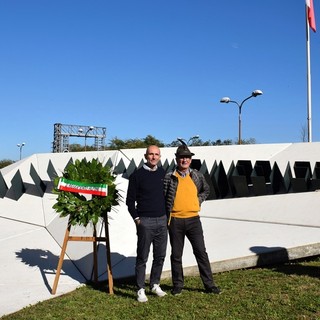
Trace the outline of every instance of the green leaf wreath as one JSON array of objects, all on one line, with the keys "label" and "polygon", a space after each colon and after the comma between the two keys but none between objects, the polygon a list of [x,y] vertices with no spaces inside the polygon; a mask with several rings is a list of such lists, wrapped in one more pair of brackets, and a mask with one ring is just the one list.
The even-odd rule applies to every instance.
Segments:
[{"label": "green leaf wreath", "polygon": [[116,187],[115,182],[116,176],[111,172],[111,168],[108,166],[103,166],[96,158],[89,162],[85,159],[80,160],[75,160],[75,163],[69,163],[64,170],[63,174],[63,178],[74,181],[91,184],[106,184],[108,189],[107,196],[102,196],[92,195],[92,198],[89,200],[83,195],[79,193],[59,190],[58,185],[61,177],[56,177],[54,181],[54,188],[53,193],[58,194],[57,201],[52,207],[60,214],[60,217],[65,217],[69,215],[69,223],[74,226],[76,225],[87,226],[90,222],[96,225],[101,217],[105,217],[107,213],[111,211],[113,207],[119,205],[121,197]]}]

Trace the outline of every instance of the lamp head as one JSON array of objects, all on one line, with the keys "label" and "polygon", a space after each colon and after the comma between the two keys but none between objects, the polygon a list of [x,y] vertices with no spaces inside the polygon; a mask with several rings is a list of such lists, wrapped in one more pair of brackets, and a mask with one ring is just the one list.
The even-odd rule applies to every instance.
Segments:
[{"label": "lamp head", "polygon": [[228,97],[224,97],[222,98],[221,98],[220,102],[223,103],[229,103],[231,99]]},{"label": "lamp head", "polygon": [[255,90],[252,92],[252,96],[255,97],[263,94],[264,93],[260,90]]},{"label": "lamp head", "polygon": [[90,131],[94,129],[94,126],[90,126],[89,129]]}]

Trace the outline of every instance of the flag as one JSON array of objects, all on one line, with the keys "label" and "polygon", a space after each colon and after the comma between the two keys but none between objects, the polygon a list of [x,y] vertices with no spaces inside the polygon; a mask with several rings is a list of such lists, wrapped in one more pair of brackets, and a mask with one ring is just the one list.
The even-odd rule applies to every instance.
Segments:
[{"label": "flag", "polygon": [[315,33],[316,31],[316,26],[314,10],[313,4],[313,0],[306,0],[307,10],[307,17],[309,26]]},{"label": "flag", "polygon": [[102,196],[107,196],[107,185],[105,184],[93,184],[83,183],[76,181],[69,180],[64,178],[60,178],[58,185],[58,190],[66,191],[71,192],[78,193],[82,193],[95,195]]}]

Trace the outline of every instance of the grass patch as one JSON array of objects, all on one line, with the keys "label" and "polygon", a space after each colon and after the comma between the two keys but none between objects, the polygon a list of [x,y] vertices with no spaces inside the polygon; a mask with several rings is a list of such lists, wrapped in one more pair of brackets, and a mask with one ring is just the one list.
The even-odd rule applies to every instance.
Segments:
[{"label": "grass patch", "polygon": [[145,303],[136,302],[136,289],[133,282],[126,282],[114,281],[114,295],[109,295],[106,282],[97,286],[89,285],[80,288],[68,294],[51,299],[23,309],[18,312],[2,317],[1,320],[13,320],[22,319],[35,320],[56,319],[71,320],[75,319],[88,320],[115,319],[160,319],[220,319],[235,320],[266,319],[270,320],[277,319],[320,319],[320,255],[309,260],[297,261],[275,266],[231,271],[213,275],[216,283],[223,291],[221,295],[205,294],[200,277],[186,277],[184,290],[180,296],[172,296],[170,292],[172,287],[170,279],[163,280],[161,286],[168,294],[164,298],[159,298],[148,293],[149,302]]}]

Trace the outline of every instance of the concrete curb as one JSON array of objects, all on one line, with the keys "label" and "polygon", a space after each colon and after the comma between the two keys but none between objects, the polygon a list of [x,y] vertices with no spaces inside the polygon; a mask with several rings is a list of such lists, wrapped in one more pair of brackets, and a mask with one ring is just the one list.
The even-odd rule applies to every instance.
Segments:
[{"label": "concrete curb", "polygon": [[[287,249],[283,248],[275,251],[263,252],[253,255],[243,257],[220,261],[210,263],[213,273],[219,273],[234,270],[265,266],[285,263],[289,261],[293,261],[298,259],[312,257],[320,255],[320,243],[311,244]],[[191,266],[184,268],[184,276],[199,276],[198,266]],[[163,279],[171,277],[171,271],[165,271],[161,274]]]}]

